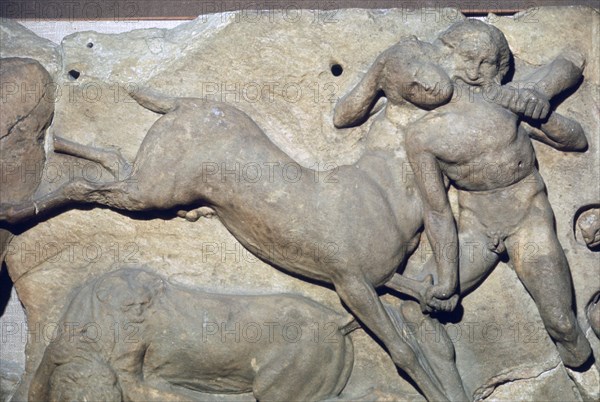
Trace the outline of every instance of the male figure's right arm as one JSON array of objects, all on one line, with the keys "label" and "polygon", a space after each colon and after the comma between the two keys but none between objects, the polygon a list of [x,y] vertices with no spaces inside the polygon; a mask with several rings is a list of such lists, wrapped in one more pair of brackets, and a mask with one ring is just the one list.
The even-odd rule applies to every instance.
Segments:
[{"label": "male figure's right arm", "polygon": [[[537,69],[522,81],[526,86],[534,85],[535,90],[550,99],[562,92],[576,85],[581,80],[586,61],[582,53],[575,50],[570,50],[559,56],[550,63]],[[530,131],[530,136],[535,139],[562,151],[585,151],[588,145],[584,130],[579,123],[551,110],[547,119],[538,121],[527,121],[535,128]]]},{"label": "male figure's right arm", "polygon": [[581,79],[586,58],[577,50],[568,51],[556,58],[550,63],[535,70],[520,81],[494,88],[488,88],[489,93],[493,95],[487,98],[521,116],[535,128],[529,132],[531,137],[562,151],[583,151],[587,149],[587,140],[581,126],[575,121],[554,112],[550,109],[549,99],[577,84]]},{"label": "male figure's right arm", "polygon": [[436,155],[431,149],[431,145],[436,143],[435,139],[429,138],[424,132],[414,131],[407,140],[407,153],[410,164],[415,174],[415,178],[423,204],[425,232],[433,250],[437,268],[437,282],[426,292],[427,305],[436,310],[450,311],[455,308],[456,298],[452,298],[458,290],[458,235],[456,225],[447,194],[443,173]]}]

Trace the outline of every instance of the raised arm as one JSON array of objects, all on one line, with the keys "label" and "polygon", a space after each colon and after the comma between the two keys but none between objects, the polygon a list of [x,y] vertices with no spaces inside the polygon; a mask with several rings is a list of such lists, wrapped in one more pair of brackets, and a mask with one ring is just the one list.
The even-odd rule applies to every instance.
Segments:
[{"label": "raised arm", "polygon": [[379,85],[379,80],[385,64],[386,54],[385,52],[379,56],[375,62],[369,69],[366,74],[355,88],[349,93],[339,100],[335,107],[333,121],[336,128],[345,128],[357,125],[367,119],[369,112],[374,105],[378,93],[381,89]]},{"label": "raised arm", "polygon": [[534,121],[528,121],[531,127],[528,131],[530,137],[551,146],[560,151],[582,152],[587,150],[588,144],[584,131],[581,125],[574,120],[561,115],[553,111],[546,121],[542,123]]},{"label": "raised arm", "polygon": [[334,111],[334,125],[338,128],[345,128],[360,124],[365,121],[376,102],[379,93],[383,93],[391,104],[399,105],[405,103],[410,103],[424,110],[432,110],[450,101],[454,92],[453,84],[449,76],[434,60],[431,49],[432,45],[414,38],[408,38],[389,48],[379,56],[356,87],[348,94],[339,100]]},{"label": "raised arm", "polygon": [[551,110],[548,101],[557,95],[575,86],[581,79],[585,63],[585,59],[582,54],[576,51],[571,51],[559,56],[550,63],[537,69],[521,80],[502,87],[495,98],[496,103],[500,104],[523,117],[525,121],[533,127],[529,132],[530,136],[535,139],[562,151],[586,151],[588,144],[583,129],[579,123]]},{"label": "raised arm", "polygon": [[[534,90],[551,99],[562,92],[575,86],[581,80],[585,63],[585,56],[576,50],[569,50],[560,55],[550,63],[536,70],[520,82],[526,86],[533,86]],[[539,121],[527,119],[525,120],[535,128],[529,131],[531,137],[562,151],[586,151],[588,143],[580,123],[552,111],[546,120]]]},{"label": "raised arm", "polygon": [[585,58],[580,53],[573,52],[559,56],[550,63],[537,69],[523,79],[519,81],[520,86],[529,87],[550,99],[577,84],[581,78],[585,64]]}]

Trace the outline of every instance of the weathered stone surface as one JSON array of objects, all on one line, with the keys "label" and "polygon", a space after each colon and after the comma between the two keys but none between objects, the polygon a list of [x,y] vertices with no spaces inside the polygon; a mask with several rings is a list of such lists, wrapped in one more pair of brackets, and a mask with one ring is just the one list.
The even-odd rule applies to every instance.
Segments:
[{"label": "weathered stone surface", "polygon": [[51,78],[47,71],[35,60],[23,58],[2,58],[0,62],[0,75],[3,92],[2,107],[2,115],[0,119],[0,163],[3,173],[2,180],[3,190],[0,194],[0,202],[16,202],[23,200],[30,199],[40,183],[45,160],[44,138],[45,134],[45,129],[51,122],[54,106],[52,91]]},{"label": "weathered stone surface", "polygon": [[498,386],[490,396],[485,400],[494,402],[507,401],[526,401],[530,400],[543,401],[555,400],[570,401],[580,401],[582,400],[578,390],[566,375],[564,367],[560,365],[545,372],[543,372],[536,376],[529,377],[519,380],[506,383]]},{"label": "weathered stone surface", "polygon": [[596,401],[600,399],[600,370],[597,365],[585,371],[577,371],[566,368],[567,373],[573,382],[581,397],[585,402],[592,401]]},{"label": "weathered stone surface", "polygon": [[[555,346],[546,332],[535,305],[514,272],[507,265],[500,265],[477,290],[463,300],[464,314],[455,331],[452,324],[448,324],[450,334],[457,333],[459,328],[461,337],[457,342],[457,359],[460,370],[465,380],[465,385],[476,399],[482,399],[489,395],[498,384],[523,379],[533,378],[556,367],[560,362]],[[511,284],[509,289],[505,284]]]},{"label": "weathered stone surface", "polygon": [[[173,285],[160,276],[140,268],[116,270],[88,283],[75,295],[60,322],[94,322],[94,342],[90,342],[92,330],[80,329],[63,333],[49,344],[29,392],[29,400],[116,400],[147,400],[178,401],[183,398],[204,399],[212,392],[251,393],[259,400],[323,400],[335,397],[342,391],[352,370],[354,360],[353,343],[347,334],[356,327],[352,315],[337,313],[305,298],[289,294],[256,295],[242,294],[229,295],[205,292],[195,288]],[[99,335],[110,333],[115,327],[115,322],[126,323],[133,330],[127,339]],[[311,333],[314,326],[334,326],[326,341],[319,340]],[[263,337],[261,323],[273,321],[289,330],[275,329]],[[114,374],[110,368],[122,368]],[[236,327],[241,327],[240,334],[235,333]],[[143,375],[144,381],[141,386],[139,378]]]},{"label": "weathered stone surface", "polygon": [[[116,35],[82,32],[66,37],[61,46],[64,60],[55,77],[61,89],[51,132],[90,146],[116,146],[131,160],[143,138],[158,116],[136,105],[120,86],[148,86],[170,95],[204,97],[231,103],[251,116],[275,144],[304,166],[322,169],[355,161],[366,146],[386,146],[399,140],[391,123],[379,118],[368,141],[363,140],[371,124],[342,131],[334,129],[332,119],[334,102],[356,84],[377,55],[404,36],[414,35],[427,42],[462,16],[451,11],[428,17],[419,13],[407,15],[398,10],[372,11],[348,10],[325,16],[304,10],[300,16],[281,14],[251,22],[238,13],[202,17],[171,30],[145,30]],[[143,265],[173,281],[223,292],[290,292],[306,296],[338,311],[344,310],[333,290],[281,273],[250,255],[215,218],[196,222],[121,215],[108,209],[69,211],[41,223],[14,240],[8,261],[11,276],[28,313],[29,326],[40,330],[28,338],[27,376],[16,400],[26,395],[27,385],[51,336],[52,324],[57,322],[73,290],[86,280],[128,264]],[[572,269],[579,322],[585,330],[589,328],[583,309],[600,286],[599,257],[573,236],[572,219],[579,206],[600,201],[598,182],[599,159],[598,110],[598,13],[586,8],[542,9],[524,19],[494,17],[489,21],[503,30],[514,53],[517,77],[551,60],[564,47],[577,46],[587,56],[586,76],[578,91],[559,106],[557,111],[580,122],[588,134],[589,150],[582,154],[565,154],[536,143],[536,152],[557,221],[557,232]],[[544,329],[533,302],[508,265],[501,263],[480,288],[464,299],[462,321],[445,325],[456,346],[458,367],[469,393],[477,398],[579,400],[579,396],[557,388],[574,384],[560,368],[557,351]],[[342,396],[351,401],[371,392],[380,400],[422,400],[416,389],[398,375],[394,365],[382,348],[363,331],[353,333],[357,361],[348,385]],[[72,158],[50,153],[40,194],[56,188],[73,174],[93,180],[110,180],[110,173],[93,163],[80,164]],[[429,256],[422,246],[412,258],[408,273],[414,275]],[[13,24],[2,25],[3,36],[17,37],[23,29]],[[600,351],[600,343],[590,330],[586,331],[597,357]],[[336,77],[331,72],[332,64],[341,64],[344,73]],[[50,45],[40,45],[40,58],[48,57]],[[535,238],[532,245],[523,252],[535,252]],[[0,53],[13,54],[13,47]]]},{"label": "weathered stone surface", "polygon": [[62,68],[62,59],[60,45],[39,37],[29,30],[18,23],[9,19],[4,19],[0,25],[0,33],[1,53],[2,57],[11,57],[32,58],[36,60],[54,77],[59,73]]},{"label": "weathered stone surface", "polygon": [[[584,240],[576,241],[573,232],[572,222],[577,210],[584,205],[598,203],[600,199],[600,190],[597,177],[600,170],[600,160],[598,156],[599,118],[597,105],[600,101],[597,90],[600,80],[600,41],[597,34],[599,27],[599,13],[590,9],[586,14],[580,7],[543,8],[520,23],[515,22],[511,23],[507,18],[499,18],[494,24],[504,31],[518,63],[538,65],[541,61],[541,57],[550,57],[570,45],[581,50],[586,55],[587,62],[584,73],[585,78],[576,93],[562,102],[558,109],[581,123],[588,137],[589,149],[585,154],[559,154],[549,147],[535,143],[538,162],[548,190],[548,195],[556,217],[557,233],[570,263],[576,295],[577,314],[583,327],[588,327],[584,322],[584,308],[595,292],[600,288],[599,255],[585,248]],[[544,41],[546,35],[553,39]],[[532,23],[526,23],[530,19]]]},{"label": "weathered stone surface", "polygon": [[3,360],[0,369],[0,401],[4,402],[10,400],[21,378],[23,372],[23,368],[17,364],[9,361]]},{"label": "weathered stone surface", "polygon": [[[51,91],[52,87],[51,83],[52,79],[48,72],[38,61],[27,58],[1,58],[0,63],[0,80],[2,103],[2,111],[0,115],[0,202],[19,202],[31,199],[41,180],[45,159],[44,139],[46,127],[50,125],[54,107],[54,101]],[[21,363],[8,359],[11,353],[0,353],[0,376],[3,390],[0,399],[8,399],[24,368]],[[7,340],[5,332],[13,332],[21,326],[17,321],[2,322],[2,342],[0,350],[7,351],[19,343]],[[4,269],[4,259],[10,248],[9,244],[13,235],[9,230],[0,229],[0,271]],[[9,285],[2,288],[9,291]],[[5,311],[5,305],[0,310]]]}]

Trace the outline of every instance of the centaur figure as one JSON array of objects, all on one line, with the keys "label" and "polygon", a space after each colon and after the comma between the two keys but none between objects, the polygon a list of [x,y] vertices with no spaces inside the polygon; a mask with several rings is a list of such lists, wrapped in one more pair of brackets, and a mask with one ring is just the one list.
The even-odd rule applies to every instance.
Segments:
[{"label": "centaur figure", "polygon": [[[424,217],[428,235],[442,227],[432,223],[430,197],[400,173],[407,160],[396,156],[399,150],[388,148],[366,152],[356,164],[338,167],[335,182],[314,181],[314,171],[298,166],[298,181],[287,181],[284,169],[295,162],[272,143],[252,119],[238,109],[224,103],[191,98],[169,98],[146,90],[131,95],[143,106],[163,115],[151,128],[141,145],[130,173],[126,179],[108,183],[92,183],[79,178],[34,201],[0,206],[0,221],[14,223],[79,203],[94,203],[128,211],[205,211],[208,206],[241,244],[267,262],[286,271],[331,284],[347,307],[385,346],[395,364],[409,375],[429,400],[468,400],[454,364],[454,350],[451,342],[431,343],[425,350],[407,336],[392,313],[387,311],[376,292],[377,287],[388,286],[435,307],[438,302],[454,306],[458,299],[444,275],[438,276],[435,286],[410,280],[396,273],[417,246]],[[521,138],[518,116],[501,106],[478,99],[474,104],[444,105],[452,96],[437,96],[439,90],[434,88],[432,96],[415,99],[413,88],[421,86],[420,71],[404,65],[399,71],[400,76],[415,83],[397,91],[398,96],[413,101],[422,109],[436,109],[426,113],[427,119],[450,110],[457,115],[456,121],[473,127],[468,132],[495,133],[495,116],[502,116],[503,124]],[[115,166],[114,159],[123,160],[117,153],[80,146],[58,138],[54,150],[98,161],[106,166]],[[269,172],[249,182],[234,175],[219,175],[213,170],[215,163],[219,166],[269,166]],[[427,79],[440,82],[462,75],[458,65],[441,63],[438,67],[430,63],[427,67]],[[533,117],[543,115],[543,107],[530,112],[520,104],[531,95],[531,91],[517,91],[512,105]],[[301,249],[292,260],[271,245],[293,244]],[[490,29],[477,26],[474,35],[490,42]],[[317,253],[315,246],[335,244],[335,253]],[[451,35],[463,23],[458,23],[440,36]],[[456,266],[442,270],[456,279]],[[555,77],[556,64],[550,64],[546,73]],[[444,43],[449,59],[455,49]],[[558,79],[570,86],[575,78]],[[580,77],[581,70],[573,66],[574,76]],[[422,202],[419,191],[424,193],[426,203]],[[444,226],[454,227],[453,219]]]}]

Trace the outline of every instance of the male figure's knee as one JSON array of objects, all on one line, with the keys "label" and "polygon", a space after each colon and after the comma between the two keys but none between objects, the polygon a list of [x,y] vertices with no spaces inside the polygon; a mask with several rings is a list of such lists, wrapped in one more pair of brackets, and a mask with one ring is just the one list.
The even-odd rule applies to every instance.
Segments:
[{"label": "male figure's knee", "polygon": [[572,342],[576,341],[579,334],[579,328],[573,313],[569,314],[561,314],[551,318],[546,324],[547,329],[552,338],[556,341],[561,342]]}]

